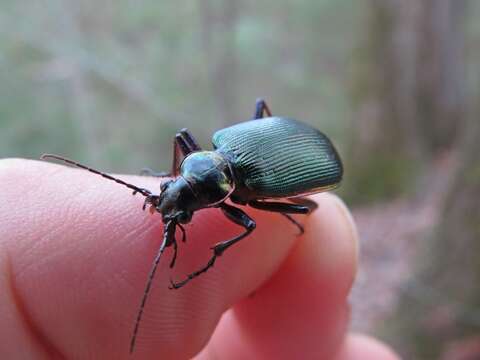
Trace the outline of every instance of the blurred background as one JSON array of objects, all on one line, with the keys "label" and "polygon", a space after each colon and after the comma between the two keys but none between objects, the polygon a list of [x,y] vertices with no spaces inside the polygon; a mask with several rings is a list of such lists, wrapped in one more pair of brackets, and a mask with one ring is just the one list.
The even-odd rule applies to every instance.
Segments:
[{"label": "blurred background", "polygon": [[214,130],[252,117],[256,97],[265,97],[274,114],[293,117],[315,125],[331,137],[345,161],[345,179],[339,193],[353,209],[361,237],[362,255],[358,279],[351,297],[353,308],[352,328],[384,339],[407,359],[480,359],[480,152],[480,105],[480,2],[472,0],[299,0],[294,2],[213,0],[173,2],[118,0],[54,0],[32,1],[2,0],[0,15],[0,157],[24,157],[37,159],[44,152],[58,153],[110,172],[138,173],[141,168],[169,169],[172,155],[172,138],[177,130],[187,126],[207,149]]}]

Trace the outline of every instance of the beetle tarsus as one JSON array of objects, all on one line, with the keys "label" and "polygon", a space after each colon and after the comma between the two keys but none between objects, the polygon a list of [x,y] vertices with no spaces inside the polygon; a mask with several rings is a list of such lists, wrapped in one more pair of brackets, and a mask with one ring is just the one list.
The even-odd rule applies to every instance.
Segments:
[{"label": "beetle tarsus", "polygon": [[214,266],[216,259],[216,258],[221,255],[214,254],[207,264],[204,267],[197,271],[188,275],[186,279],[180,282],[175,282],[172,280],[170,280],[171,284],[168,289],[175,289],[175,290],[180,288],[187,284],[189,281],[202,274],[203,273],[207,272],[210,268]]},{"label": "beetle tarsus", "polygon": [[186,233],[185,229],[182,225],[178,223],[177,225],[180,229],[182,232],[182,242],[186,243]]},{"label": "beetle tarsus", "polygon": [[151,194],[152,194],[150,190],[143,188],[140,188],[133,190],[132,195],[136,195],[137,193],[141,193],[143,195],[148,198]]},{"label": "beetle tarsus", "polygon": [[153,214],[155,210],[155,208],[159,201],[159,196],[157,195],[148,195],[150,196],[146,196],[142,208],[143,211],[145,211],[147,206],[151,204],[150,211]]},{"label": "beetle tarsus", "polygon": [[175,264],[177,257],[178,245],[174,236],[172,243],[174,252],[173,255],[170,265],[170,268],[173,268]]},{"label": "beetle tarsus", "polygon": [[304,234],[305,231],[303,225],[301,224],[290,215],[286,213],[281,213],[281,215],[282,215],[287,219],[294,225],[298,228],[299,231],[297,235],[299,236],[303,234]]},{"label": "beetle tarsus", "polygon": [[175,283],[171,278],[170,280],[170,284],[168,288],[171,290],[175,290],[178,289],[184,285],[183,282],[177,283]]}]

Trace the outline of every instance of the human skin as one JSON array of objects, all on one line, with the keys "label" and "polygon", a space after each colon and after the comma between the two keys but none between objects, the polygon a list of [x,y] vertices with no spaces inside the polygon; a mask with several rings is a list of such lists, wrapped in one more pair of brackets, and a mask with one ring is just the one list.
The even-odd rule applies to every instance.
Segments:
[{"label": "human skin", "polygon": [[[180,280],[203,265],[211,257],[211,245],[240,233],[242,229],[225,218],[218,209],[207,209],[197,212],[187,227],[187,243],[179,242],[179,255],[174,270],[168,267],[172,253],[170,248],[166,251],[157,272],[140,327],[133,359],[280,359],[391,360],[399,358],[384,345],[367,337],[347,333],[349,306],[346,299],[352,285],[357,267],[357,235],[351,216],[344,204],[334,195],[320,194],[312,197],[320,206],[308,217],[296,216],[305,225],[305,235],[296,236],[297,229],[280,215],[251,209],[246,210],[257,223],[257,228],[251,235],[224,253],[208,272],[179,290],[168,290],[169,278]],[[0,160],[0,359],[127,359],[133,325],[152,260],[161,242],[163,226],[160,215],[142,211],[142,195],[132,196],[129,189],[84,171],[46,162],[15,159]],[[120,176],[124,180],[155,191],[159,188],[159,179],[146,177]]]}]

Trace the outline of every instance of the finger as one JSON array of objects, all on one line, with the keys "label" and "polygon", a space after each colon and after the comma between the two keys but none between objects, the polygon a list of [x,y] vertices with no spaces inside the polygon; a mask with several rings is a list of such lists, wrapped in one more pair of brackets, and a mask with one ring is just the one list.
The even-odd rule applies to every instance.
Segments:
[{"label": "finger", "polygon": [[319,202],[319,207],[307,220],[305,226],[305,234],[296,245],[280,268],[264,286],[257,290],[252,298],[246,299],[237,305],[223,317],[207,347],[200,358],[209,358],[213,354],[219,359],[291,359],[295,358],[316,359],[330,358],[338,350],[343,338],[349,315],[346,299],[356,271],[357,253],[357,234],[351,218],[343,203],[336,197],[331,195],[318,195],[313,198]]},{"label": "finger", "polygon": [[[4,190],[0,194],[0,211],[3,254],[8,254],[10,270],[7,283],[15,290],[9,301],[22,315],[8,320],[24,327],[32,343],[40,344],[44,351],[63,357],[88,358],[127,358],[133,324],[152,260],[161,242],[163,226],[159,214],[150,215],[140,210],[144,200],[139,196],[132,197],[128,189],[87,172],[57,165],[33,161],[5,160],[0,163],[0,180]],[[169,248],[158,270],[141,325],[135,354],[136,358],[189,358],[199,351],[208,340],[223,312],[266,280],[279,266],[296,240],[296,229],[280,215],[248,211],[258,224],[255,232],[219,258],[213,269],[181,290],[171,291],[167,289],[169,276],[179,279],[206,263],[211,255],[210,245],[238,234],[243,230],[229,221],[216,208],[197,212],[192,223],[187,226],[187,245],[179,244],[179,258],[172,274],[168,268],[171,252]],[[157,178],[121,177],[137,185],[154,191],[160,185]],[[1,345],[15,350],[29,341],[23,336]],[[3,339],[7,338],[8,326],[2,326],[0,330]],[[8,311],[4,305],[0,313]]]},{"label": "finger", "polygon": [[364,335],[356,334],[351,334],[346,339],[339,353],[336,358],[336,360],[362,360],[366,359],[373,360],[400,360],[400,357],[384,344],[374,339]]},{"label": "finger", "polygon": [[11,279],[12,277],[10,264],[8,259],[8,255],[0,242],[0,290],[1,294],[0,299],[0,335],[2,340],[0,343],[0,358],[5,359],[46,359],[53,353],[46,349],[36,336],[32,336],[33,329],[29,326],[28,320],[24,317],[24,313],[21,304],[16,296],[14,288]]}]

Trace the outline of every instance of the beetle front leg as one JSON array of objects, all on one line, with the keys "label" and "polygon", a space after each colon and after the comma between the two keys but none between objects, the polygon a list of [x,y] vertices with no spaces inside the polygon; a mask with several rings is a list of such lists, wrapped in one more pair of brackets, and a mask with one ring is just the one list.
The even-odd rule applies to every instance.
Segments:
[{"label": "beetle front leg", "polygon": [[143,168],[140,174],[143,175],[157,177],[174,177],[178,176],[179,168],[181,163],[186,156],[192,152],[202,150],[198,144],[192,134],[186,129],[181,129],[175,136],[173,143],[173,154],[172,167],[171,172],[157,172],[149,168]]},{"label": "beetle front leg", "polygon": [[185,142],[188,146],[190,152],[199,151],[201,150],[201,147],[193,136],[188,129],[184,128],[179,132]]},{"label": "beetle front leg", "polygon": [[238,208],[222,203],[220,207],[227,218],[233,222],[245,228],[245,232],[229,240],[221,242],[212,247],[213,255],[206,265],[202,268],[188,275],[186,279],[177,283],[171,281],[170,289],[178,289],[186,284],[191,280],[205,272],[209,269],[214,266],[217,257],[222,255],[225,250],[250,234],[255,229],[256,225],[255,221],[252,219],[244,212]]}]

